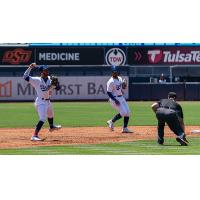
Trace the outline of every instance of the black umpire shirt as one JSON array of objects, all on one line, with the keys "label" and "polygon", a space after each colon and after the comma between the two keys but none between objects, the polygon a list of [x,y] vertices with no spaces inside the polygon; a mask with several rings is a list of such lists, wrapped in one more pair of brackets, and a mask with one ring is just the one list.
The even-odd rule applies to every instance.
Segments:
[{"label": "black umpire shirt", "polygon": [[179,117],[183,119],[183,113],[181,105],[177,103],[177,102],[172,99],[162,99],[158,102],[159,106],[160,107],[170,109],[175,110]]}]

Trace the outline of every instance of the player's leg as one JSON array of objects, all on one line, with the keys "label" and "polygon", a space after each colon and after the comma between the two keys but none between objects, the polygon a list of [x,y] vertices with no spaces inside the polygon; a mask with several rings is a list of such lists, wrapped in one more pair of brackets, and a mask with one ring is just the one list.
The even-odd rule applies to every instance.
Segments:
[{"label": "player's leg", "polygon": [[121,109],[123,110],[124,116],[124,121],[123,128],[122,132],[125,133],[131,133],[133,132],[129,130],[128,127],[129,120],[130,116],[130,110],[128,104],[125,99],[121,102],[122,108]]},{"label": "player's leg", "polygon": [[39,133],[46,119],[46,114],[47,110],[46,112],[47,109],[45,105],[46,104],[39,104],[41,105],[36,105],[36,109],[38,113],[39,117],[39,121],[36,126],[33,136],[31,138],[32,141],[40,141],[41,139],[39,137]]},{"label": "player's leg", "polygon": [[176,139],[181,145],[186,146],[187,146],[187,142],[185,138],[185,134],[182,128],[179,120],[177,115],[175,111],[169,109],[168,112],[166,119],[166,121],[169,127],[174,133],[174,134],[178,136],[177,137]]},{"label": "player's leg", "polygon": [[159,109],[156,113],[156,115],[158,122],[157,130],[158,134],[158,141],[157,139],[158,144],[161,144],[161,146],[164,142],[164,129],[165,125],[164,114],[162,110],[161,108],[161,110]]},{"label": "player's leg", "polygon": [[48,130],[52,131],[57,130],[61,128],[61,125],[54,125],[54,114],[53,107],[51,102],[48,103],[47,114],[48,120],[50,129]]},{"label": "player's leg", "polygon": [[110,100],[110,103],[113,108],[119,112],[119,113],[115,115],[112,119],[108,120],[107,123],[109,127],[113,132],[114,129],[114,123],[118,120],[122,118],[121,113],[120,115],[120,110],[119,106],[116,105],[114,101]]}]

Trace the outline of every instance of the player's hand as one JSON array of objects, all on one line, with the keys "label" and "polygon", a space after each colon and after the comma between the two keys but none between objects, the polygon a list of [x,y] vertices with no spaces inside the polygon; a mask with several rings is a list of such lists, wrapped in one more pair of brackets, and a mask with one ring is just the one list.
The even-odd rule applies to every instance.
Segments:
[{"label": "player's hand", "polygon": [[30,68],[32,69],[36,67],[36,63],[32,63],[29,65],[29,69]]},{"label": "player's hand", "polygon": [[115,103],[118,107],[120,104],[120,103],[116,98]]}]

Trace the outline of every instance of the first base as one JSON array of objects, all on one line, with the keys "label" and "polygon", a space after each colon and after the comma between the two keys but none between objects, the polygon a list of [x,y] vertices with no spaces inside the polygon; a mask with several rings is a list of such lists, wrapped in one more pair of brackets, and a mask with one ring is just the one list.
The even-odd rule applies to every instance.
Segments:
[{"label": "first base", "polygon": [[191,133],[198,134],[200,134],[200,130],[192,130]]}]

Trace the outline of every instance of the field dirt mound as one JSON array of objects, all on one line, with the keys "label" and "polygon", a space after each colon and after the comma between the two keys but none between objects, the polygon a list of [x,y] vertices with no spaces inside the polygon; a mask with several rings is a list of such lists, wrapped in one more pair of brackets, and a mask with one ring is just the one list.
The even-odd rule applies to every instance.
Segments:
[{"label": "field dirt mound", "polygon": [[[29,147],[38,146],[45,146],[64,145],[87,144],[113,143],[120,142],[124,142],[141,140],[152,139],[156,139],[157,135],[157,128],[154,126],[133,126],[135,127],[128,127],[135,132],[131,134],[127,134],[121,133],[121,127],[115,127],[115,131],[111,131],[106,127],[85,127],[67,128],[63,128],[60,130],[49,133],[47,129],[41,129],[40,137],[45,141],[35,142],[30,141],[31,135],[34,129],[26,128],[18,128],[13,129],[3,128],[0,129],[0,149],[11,148]],[[189,137],[194,137],[200,136],[200,134],[191,134],[191,130],[200,129],[200,126],[186,126],[186,132]],[[168,137],[176,137],[167,127],[165,130],[165,136]]]}]

